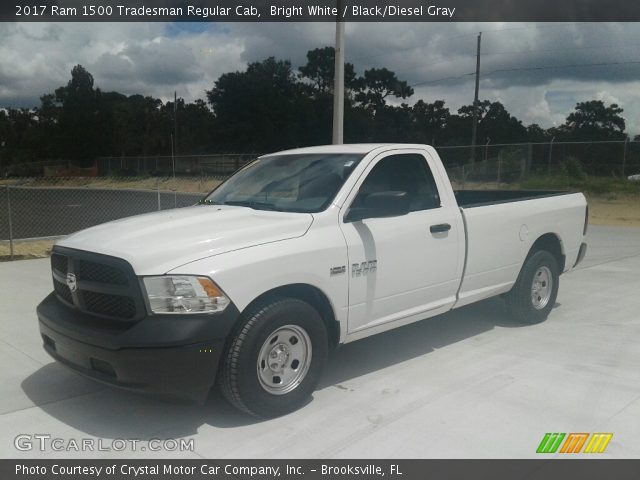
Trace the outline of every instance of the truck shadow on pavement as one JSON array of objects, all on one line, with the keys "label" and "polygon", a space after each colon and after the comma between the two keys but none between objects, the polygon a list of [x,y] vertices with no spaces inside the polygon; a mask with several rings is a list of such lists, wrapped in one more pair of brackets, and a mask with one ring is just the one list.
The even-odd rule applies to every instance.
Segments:
[{"label": "truck shadow on pavement", "polygon": [[[224,429],[247,426],[263,422],[280,422],[282,419],[260,420],[238,412],[226,402],[215,388],[204,406],[170,403],[104,386],[83,378],[55,362],[46,365],[22,381],[22,390],[36,406],[54,419],[85,434],[107,439],[122,438],[134,438],[142,440],[184,437],[194,435],[204,428]],[[343,384],[354,378],[428,354],[433,351],[479,335],[498,327],[527,327],[509,321],[501,299],[490,299],[425,321],[419,322],[342,346],[332,354],[318,388],[335,387],[339,389],[348,390]],[[305,407],[289,415],[304,417]],[[67,427],[61,427],[61,431],[68,431]]]}]

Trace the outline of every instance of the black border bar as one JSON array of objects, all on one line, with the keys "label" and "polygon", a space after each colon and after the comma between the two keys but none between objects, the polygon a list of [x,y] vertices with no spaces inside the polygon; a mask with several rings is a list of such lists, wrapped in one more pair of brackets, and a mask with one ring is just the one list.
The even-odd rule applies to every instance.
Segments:
[{"label": "black border bar", "polygon": [[[47,460],[0,460],[0,476],[3,480],[14,479],[33,479],[48,480],[57,479],[147,480],[154,479],[161,480],[192,479],[196,480],[235,479],[267,480],[300,478],[306,480],[323,480],[348,478],[410,480],[442,479],[453,480],[538,480],[603,480],[607,479],[626,480],[636,480],[640,471],[640,460],[611,460],[554,458],[550,459],[514,460],[251,460]],[[272,472],[277,466],[280,475],[276,477],[273,473],[253,473],[252,468],[269,467]],[[77,468],[77,473],[62,475],[53,473],[55,469]],[[32,469],[34,473],[23,473],[25,468]],[[96,473],[100,466],[100,474]]]},{"label": "black border bar", "polygon": [[[121,22],[125,21],[150,22],[281,22],[322,21],[333,22],[337,19],[350,22],[595,22],[640,22],[640,2],[629,0],[378,0],[94,0],[15,0],[0,2],[0,21],[23,22],[53,21],[58,22]],[[310,7],[318,14],[310,14]]]}]

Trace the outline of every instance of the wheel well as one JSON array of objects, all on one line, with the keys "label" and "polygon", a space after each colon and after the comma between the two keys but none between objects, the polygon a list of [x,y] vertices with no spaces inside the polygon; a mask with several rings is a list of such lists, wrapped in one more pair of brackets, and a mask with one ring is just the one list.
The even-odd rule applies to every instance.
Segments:
[{"label": "wheel well", "polygon": [[272,299],[285,297],[298,299],[310,304],[318,311],[327,329],[330,345],[333,348],[338,345],[340,337],[340,325],[336,318],[332,307],[326,295],[319,289],[313,286],[306,284],[291,284],[272,289],[262,294],[252,301],[245,309],[245,310],[259,302],[264,302]]},{"label": "wheel well", "polygon": [[544,250],[554,255],[558,264],[560,273],[564,272],[565,262],[565,255],[563,254],[561,241],[557,235],[552,233],[547,233],[538,238],[530,248],[529,255],[537,251]]}]

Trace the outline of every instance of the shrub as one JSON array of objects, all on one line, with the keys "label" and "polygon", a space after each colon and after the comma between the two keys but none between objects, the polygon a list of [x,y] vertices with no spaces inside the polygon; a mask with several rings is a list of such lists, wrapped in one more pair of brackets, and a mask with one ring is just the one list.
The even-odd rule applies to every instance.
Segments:
[{"label": "shrub", "polygon": [[584,171],[581,162],[575,157],[571,156],[566,159],[562,165],[562,173],[568,177],[573,179],[582,180],[586,179],[586,174]]}]

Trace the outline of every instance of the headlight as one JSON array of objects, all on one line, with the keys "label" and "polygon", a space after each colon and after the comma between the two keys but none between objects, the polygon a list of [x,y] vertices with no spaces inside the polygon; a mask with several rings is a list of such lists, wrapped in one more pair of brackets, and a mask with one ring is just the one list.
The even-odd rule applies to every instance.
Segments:
[{"label": "headlight", "polygon": [[164,276],[143,277],[143,281],[145,286],[151,311],[160,314],[191,313],[211,313],[223,311],[231,301],[210,278],[201,276],[168,275]]}]

